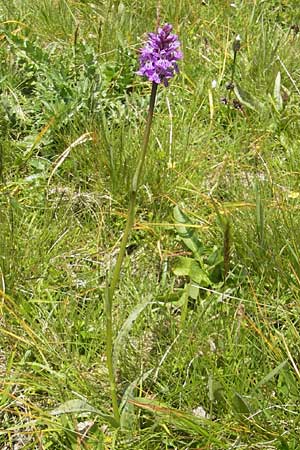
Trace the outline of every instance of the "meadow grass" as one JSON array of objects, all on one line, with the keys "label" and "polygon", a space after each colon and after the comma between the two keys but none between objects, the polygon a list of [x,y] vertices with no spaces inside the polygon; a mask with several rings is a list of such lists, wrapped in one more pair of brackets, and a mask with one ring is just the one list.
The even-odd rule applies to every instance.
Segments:
[{"label": "meadow grass", "polygon": [[[0,176],[0,290],[1,306],[0,333],[0,449],[12,449],[214,449],[299,449],[299,414],[299,289],[300,285],[299,142],[300,121],[299,14],[296,1],[239,0],[235,2],[155,1],[0,0],[1,109]],[[113,424],[105,350],[104,294],[108,272],[115,263],[126,219],[129,188],[143,134],[151,85],[136,75],[138,50],[146,32],[155,30],[159,15],[161,23],[172,23],[181,40],[184,54],[180,73],[166,90],[160,85],[143,182],[139,190],[137,214],[113,307],[118,396],[121,405],[121,428]],[[239,34],[242,42],[233,71],[233,43]]]}]

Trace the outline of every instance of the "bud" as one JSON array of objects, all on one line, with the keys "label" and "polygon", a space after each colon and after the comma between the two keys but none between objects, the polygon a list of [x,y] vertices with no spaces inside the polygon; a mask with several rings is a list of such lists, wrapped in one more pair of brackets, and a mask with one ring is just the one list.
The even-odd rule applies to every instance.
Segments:
[{"label": "bud", "polygon": [[233,49],[234,53],[236,53],[240,50],[241,44],[241,39],[240,35],[237,35],[234,41],[233,45]]}]

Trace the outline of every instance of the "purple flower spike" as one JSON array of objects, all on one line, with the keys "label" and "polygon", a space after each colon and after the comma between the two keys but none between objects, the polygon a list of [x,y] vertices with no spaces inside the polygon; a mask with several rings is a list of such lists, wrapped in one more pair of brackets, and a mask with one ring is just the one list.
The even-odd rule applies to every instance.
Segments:
[{"label": "purple flower spike", "polygon": [[177,61],[183,58],[183,56],[180,50],[180,43],[177,35],[171,33],[172,29],[172,25],[166,24],[161,28],[159,28],[157,33],[148,33],[148,40],[145,45],[140,51],[139,61],[141,66],[136,74],[147,77],[150,81],[159,84],[163,82],[165,86],[168,86],[168,80],[174,76],[174,74],[179,72]]}]

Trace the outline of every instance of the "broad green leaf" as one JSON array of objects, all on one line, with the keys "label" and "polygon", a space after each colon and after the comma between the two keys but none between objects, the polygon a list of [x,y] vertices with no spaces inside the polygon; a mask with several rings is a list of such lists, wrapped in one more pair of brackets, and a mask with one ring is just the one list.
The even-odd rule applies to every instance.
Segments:
[{"label": "broad green leaf", "polygon": [[284,367],[285,367],[288,362],[288,360],[286,359],[278,365],[271,371],[257,384],[256,388],[258,388],[267,383],[274,377],[279,374]]},{"label": "broad green leaf", "polygon": [[224,389],[222,385],[219,381],[214,379],[214,378],[211,374],[208,379],[208,393],[209,399],[211,402],[224,400]]},{"label": "broad green leaf", "polygon": [[134,382],[130,384],[128,388],[126,390],[122,400],[123,405],[120,417],[120,425],[123,430],[130,430],[133,432],[138,429],[138,422],[137,417],[135,413],[133,404],[129,403],[128,400],[131,397],[133,397],[134,390],[135,390],[137,386],[138,380],[134,380]]},{"label": "broad green leaf", "polygon": [[[292,450],[292,448],[290,448],[287,442],[284,438],[280,436],[279,439],[281,446],[277,448],[279,449],[277,450]],[[294,445],[293,448],[294,449],[295,449]]]},{"label": "broad green leaf", "polygon": [[135,307],[128,317],[124,323],[117,336],[114,343],[114,347],[113,362],[116,368],[119,358],[122,347],[134,324],[137,319],[147,306],[154,303],[153,301],[148,301],[139,304]]},{"label": "broad green leaf", "polygon": [[199,286],[192,284],[188,284],[187,288],[188,296],[189,297],[193,299],[193,300],[197,300],[199,293]]},{"label": "broad green leaf", "polygon": [[235,94],[238,99],[242,104],[255,111],[262,109],[262,104],[261,104],[251,96],[248,92],[243,89],[237,84],[235,84],[234,89]]},{"label": "broad green leaf", "polygon": [[285,397],[287,401],[297,401],[298,398],[299,400],[299,384],[295,378],[295,377],[292,371],[288,368],[284,368],[284,369],[280,371],[277,384],[277,390],[281,395]]},{"label": "broad green leaf", "polygon": [[180,290],[175,291],[177,292],[169,292],[163,295],[161,295],[157,296],[157,300],[162,303],[167,303],[176,304],[176,306],[179,301],[180,303],[181,295],[182,295]]},{"label": "broad green leaf", "polygon": [[183,329],[185,325],[186,320],[188,313],[188,306],[189,298],[190,284],[187,284],[185,287],[184,292],[181,298],[181,310],[180,325],[181,329]]},{"label": "broad green leaf", "polygon": [[232,401],[235,411],[240,414],[249,415],[251,414],[250,408],[248,404],[244,398],[243,397],[243,396],[236,392],[234,392],[234,396]]},{"label": "broad green leaf", "polygon": [[221,249],[220,249],[216,247],[215,246],[213,250],[205,261],[205,263],[212,267],[214,267],[220,264],[223,264],[223,255]]},{"label": "broad green leaf", "polygon": [[174,206],[173,215],[176,222],[176,229],[179,236],[186,246],[187,248],[191,250],[195,258],[201,261],[202,255],[204,251],[204,247],[198,237],[197,233],[195,229],[188,226],[193,224],[192,223],[188,216],[182,212],[178,206]]},{"label": "broad green leaf", "polygon": [[220,248],[215,247],[211,254],[209,256],[205,261],[206,264],[210,266],[208,269],[208,275],[211,282],[212,283],[217,283],[221,281],[222,281],[223,277],[224,265],[224,257]]},{"label": "broad green leaf", "polygon": [[[175,409],[167,407],[152,400],[147,399],[143,398],[135,398],[128,401],[137,407],[142,409],[150,411],[156,415],[162,417],[166,421],[177,427],[177,428],[186,430],[190,433],[200,434],[201,435],[211,439],[212,437],[208,430],[205,429],[205,423],[209,422],[210,426],[214,426],[213,422],[208,419],[201,419],[191,414]],[[213,441],[214,443],[218,442],[219,444],[219,439],[214,438]]]},{"label": "broad green leaf", "polygon": [[129,430],[133,431],[136,424],[136,429],[138,425],[137,422],[137,418],[134,411],[134,405],[127,400],[134,398],[134,393],[149,376],[153,371],[153,369],[151,369],[145,373],[137,378],[132,382],[130,384],[123,395],[122,399],[120,403],[120,412],[121,410],[120,418],[120,422],[121,428],[125,430]]},{"label": "broad green leaf", "polygon": [[189,284],[186,284],[183,289],[181,289],[176,293],[179,294],[176,299],[172,302],[172,306],[177,307],[175,308],[180,308],[184,306],[187,300],[188,294],[187,296],[188,288]]},{"label": "broad green leaf", "polygon": [[186,257],[179,257],[175,267],[174,266],[173,272],[178,276],[187,276],[193,281],[204,287],[211,285],[211,282],[206,272],[201,268],[199,263],[195,259]]},{"label": "broad green leaf", "polygon": [[65,402],[61,404],[57,407],[55,409],[51,410],[51,415],[59,415],[69,413],[80,413],[87,412],[98,413],[98,410],[84,400],[80,399],[73,399]]},{"label": "broad green leaf", "polygon": [[79,414],[86,413],[92,413],[98,415],[102,417],[104,421],[110,423],[113,427],[117,427],[118,425],[113,416],[104,414],[102,411],[96,408],[91,405],[86,401],[82,399],[73,399],[65,402],[60,405],[56,408],[50,411],[50,414],[54,416],[59,416],[59,415],[75,413]]}]

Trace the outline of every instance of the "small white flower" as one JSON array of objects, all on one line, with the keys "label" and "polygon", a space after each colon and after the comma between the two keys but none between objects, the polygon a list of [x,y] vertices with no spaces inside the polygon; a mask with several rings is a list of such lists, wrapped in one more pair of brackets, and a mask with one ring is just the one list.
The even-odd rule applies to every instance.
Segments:
[{"label": "small white flower", "polygon": [[213,353],[215,353],[217,349],[216,346],[215,342],[211,339],[209,339],[210,352],[211,351]]},{"label": "small white flower", "polygon": [[201,418],[207,418],[208,416],[208,415],[202,406],[198,406],[197,408],[193,409],[193,411],[192,411],[195,416]]},{"label": "small white flower", "polygon": [[214,78],[214,81],[213,79],[211,85],[212,89],[216,89],[217,87],[217,82]]},{"label": "small white flower", "polygon": [[78,423],[76,428],[77,428],[78,433],[83,434],[90,428],[93,426],[94,422],[90,420],[88,420],[86,421],[80,422]]}]

